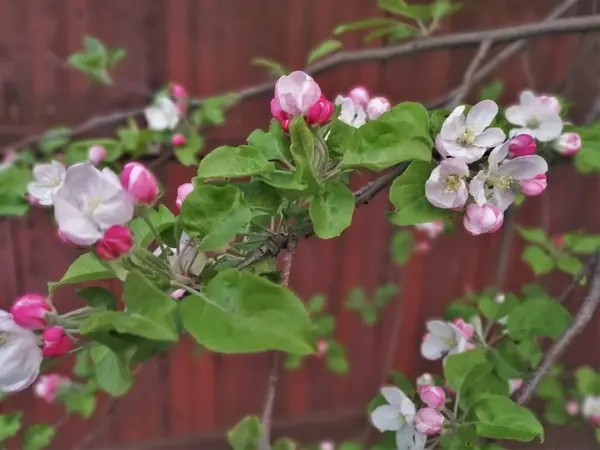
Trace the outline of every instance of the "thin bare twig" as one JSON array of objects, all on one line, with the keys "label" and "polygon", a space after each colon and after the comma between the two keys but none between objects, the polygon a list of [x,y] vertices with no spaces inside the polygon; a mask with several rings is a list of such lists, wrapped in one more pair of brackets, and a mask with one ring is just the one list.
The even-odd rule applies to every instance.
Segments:
[{"label": "thin bare twig", "polygon": [[563,303],[568,300],[577,286],[581,285],[582,281],[588,276],[593,269],[596,261],[595,258],[590,258],[586,263],[582,269],[572,278],[571,282],[562,292],[557,299],[558,303]]},{"label": "thin bare twig", "polygon": [[527,381],[517,396],[517,403],[521,405],[527,404],[531,399],[539,384],[547,374],[553,365],[564,352],[572,342],[574,338],[582,332],[588,324],[597,308],[600,301],[600,266],[599,262],[600,250],[593,257],[592,279],[589,290],[572,324],[564,333],[550,348],[545,354],[542,362],[529,381]]},{"label": "thin bare twig", "polygon": [[521,64],[524,75],[528,86],[531,90],[535,91],[537,90],[537,86],[531,65],[530,53],[528,51],[521,54]]},{"label": "thin bare twig", "polygon": [[478,50],[467,69],[463,78],[463,82],[457,94],[451,102],[449,102],[449,107],[455,107],[464,100],[471,90],[473,83],[473,76],[479,68],[483,60],[490,50],[493,41],[489,39],[482,41]]},{"label": "thin bare twig", "polygon": [[[267,394],[264,405],[261,422],[262,422],[262,433],[260,441],[259,450],[271,450],[270,438],[273,416],[273,409],[281,362],[279,352],[271,352],[271,367],[268,381]],[[297,241],[293,238],[288,240],[286,247],[283,252],[283,260],[282,285],[289,286],[292,264],[295,253]]]}]

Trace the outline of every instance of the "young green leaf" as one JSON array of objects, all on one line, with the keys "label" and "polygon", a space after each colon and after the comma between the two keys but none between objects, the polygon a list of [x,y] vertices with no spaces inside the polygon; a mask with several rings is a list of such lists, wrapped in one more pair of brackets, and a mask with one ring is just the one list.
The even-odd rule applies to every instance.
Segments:
[{"label": "young green leaf", "polygon": [[588,396],[596,396],[600,395],[600,375],[593,369],[589,366],[583,366],[576,369],[574,373],[576,384],[577,390],[583,397]]},{"label": "young green leaf", "polygon": [[497,101],[501,96],[504,89],[504,82],[497,79],[486,85],[482,87],[479,93],[479,100],[484,100],[488,99],[490,100]]},{"label": "young green leaf", "polygon": [[251,133],[247,140],[249,145],[259,150],[266,159],[270,161],[275,160],[283,161],[290,164],[294,161],[289,149],[289,144],[287,141],[280,124],[278,121],[272,121],[268,132],[261,130],[256,130]]},{"label": "young green leaf", "polygon": [[0,442],[13,436],[18,432],[22,425],[21,418],[23,412],[15,412],[13,413],[0,415]]},{"label": "young green leaf", "polygon": [[90,306],[101,309],[108,310],[116,310],[117,304],[117,299],[113,293],[102,287],[96,286],[84,288],[77,291],[77,295],[83,298]]},{"label": "young green leaf", "polygon": [[204,146],[204,137],[195,130],[191,130],[186,133],[184,145],[175,147],[174,152],[177,159],[183,166],[195,166],[198,162],[198,155],[202,150]]},{"label": "young green leaf", "polygon": [[48,282],[49,292],[51,293],[57,288],[65,285],[105,279],[115,278],[116,276],[115,272],[101,261],[98,258],[94,253],[85,253],[77,258],[70,266],[59,282]]},{"label": "young green leaf", "polygon": [[339,374],[344,374],[348,373],[349,369],[349,365],[346,357],[346,353],[344,347],[335,340],[330,340],[328,343],[327,349],[325,357],[327,365],[329,369],[332,373]]},{"label": "young green leaf", "polygon": [[197,174],[199,179],[218,178],[237,178],[260,174],[274,170],[275,166],[267,160],[259,149],[249,146],[232,147],[226,146],[221,146],[208,153],[199,164]]},{"label": "young green leaf", "polygon": [[322,42],[313,50],[311,52],[308,57],[307,64],[310,65],[314,63],[318,60],[338,50],[342,47],[341,41],[334,39],[329,39]]},{"label": "young green leaf", "polygon": [[517,229],[521,237],[525,240],[530,243],[543,245],[549,243],[549,238],[547,234],[544,229],[538,228],[530,228],[518,227]]},{"label": "young green leaf", "polygon": [[521,257],[523,261],[529,265],[536,275],[541,275],[550,272],[554,267],[554,262],[551,256],[541,247],[534,245],[529,245],[524,250]]},{"label": "young green leaf", "polygon": [[373,18],[337,25],[333,32],[333,36],[338,36],[344,33],[348,32],[381,27],[395,25],[399,22],[395,20],[387,18]]},{"label": "young green leaf", "polygon": [[129,368],[129,363],[125,354],[117,353],[107,346],[101,345],[95,345],[90,352],[94,365],[96,377],[95,378],[101,388],[112,396],[116,397],[125,394],[132,386],[134,378]]},{"label": "young green leaf", "polygon": [[266,58],[252,58],[251,64],[258,66],[264,67],[269,75],[273,77],[280,77],[287,74],[291,71],[276,61]]},{"label": "young green leaf", "polygon": [[41,450],[50,445],[55,435],[55,429],[52,425],[34,424],[27,428],[23,442],[23,450]]},{"label": "young green leaf", "polygon": [[515,340],[524,340],[533,338],[539,336],[546,336],[556,340],[563,333],[570,324],[572,320],[571,315],[562,305],[553,299],[545,298],[531,298],[522,303],[514,308],[509,315],[506,323],[508,335]]},{"label": "young green leaf", "polygon": [[414,240],[414,236],[412,232],[408,230],[401,230],[394,233],[392,238],[391,247],[391,252],[395,263],[401,265],[405,264],[409,259],[412,251]]},{"label": "young green leaf", "polygon": [[227,435],[228,441],[233,450],[258,450],[260,437],[262,436],[262,426],[259,418],[255,416],[247,416],[240,421],[234,428],[229,431]]},{"label": "young green leaf", "polygon": [[351,190],[342,183],[338,181],[329,180],[324,185],[324,191],[312,200],[309,207],[310,215],[317,236],[323,239],[327,239],[339,236],[351,223],[355,207],[355,199]]},{"label": "young green leaf", "polygon": [[497,439],[509,439],[524,442],[529,442],[538,437],[543,441],[544,431],[542,426],[533,413],[527,409],[518,405],[508,398],[504,396],[490,395],[479,400],[474,406],[475,414],[477,418],[476,426],[477,434],[482,437]]}]

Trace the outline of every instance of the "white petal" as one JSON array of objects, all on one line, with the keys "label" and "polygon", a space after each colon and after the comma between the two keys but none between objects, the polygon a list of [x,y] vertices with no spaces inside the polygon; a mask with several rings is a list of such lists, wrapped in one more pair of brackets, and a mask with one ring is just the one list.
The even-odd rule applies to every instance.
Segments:
[{"label": "white petal", "polygon": [[408,397],[402,401],[401,408],[401,413],[404,417],[407,422],[407,423],[412,424],[416,414],[416,410],[415,405]]},{"label": "white petal", "polygon": [[465,106],[463,105],[455,108],[451,114],[447,117],[443,124],[440,132],[440,136],[445,140],[453,141],[459,138],[460,134],[463,130],[465,126],[465,121],[464,112]]},{"label": "white petal", "polygon": [[539,118],[540,122],[540,127],[536,131],[535,138],[542,142],[549,142],[554,140],[558,138],[562,134],[563,128],[563,122],[560,116],[555,113],[551,112],[545,114]]},{"label": "white petal", "polygon": [[463,207],[466,203],[468,199],[469,192],[466,184],[463,179],[462,181],[461,179],[460,185],[456,193],[456,196],[452,209],[459,209]]},{"label": "white petal", "polygon": [[536,136],[536,130],[524,127],[525,128],[515,128],[510,130],[509,133],[509,137],[512,138],[518,135],[525,134],[527,134],[535,138]]},{"label": "white petal", "polygon": [[78,217],[70,217],[65,220],[62,220],[59,229],[65,238],[77,245],[86,246],[92,245],[102,238],[103,233],[101,231],[92,221],[83,216]]},{"label": "white petal", "polygon": [[454,141],[444,141],[444,148],[449,155],[455,158],[459,158],[463,160],[467,163],[471,163],[476,161],[482,158],[486,151],[486,148],[482,147],[473,146],[469,147],[464,147],[460,145]]},{"label": "white petal", "polygon": [[149,128],[155,131],[162,131],[167,129],[169,125],[168,119],[164,113],[159,107],[152,106],[145,109],[144,112],[145,118],[148,124],[148,128]]},{"label": "white petal", "polygon": [[394,386],[386,386],[379,389],[382,395],[389,404],[400,407],[402,404],[402,402],[408,398],[400,389]]},{"label": "white petal", "polygon": [[411,426],[405,426],[397,431],[396,436],[396,444],[398,450],[423,450],[425,447],[427,436],[423,434],[418,432]]},{"label": "white petal", "polygon": [[469,192],[474,199],[477,204],[482,205],[487,202],[485,190],[485,184],[487,177],[486,173],[484,171],[480,171],[471,181],[469,185]]},{"label": "white petal", "polygon": [[431,320],[426,323],[426,327],[429,332],[433,335],[445,339],[449,339],[454,338],[455,332],[452,326],[447,322],[439,320]]},{"label": "white petal", "polygon": [[381,432],[388,431],[394,431],[398,430],[401,425],[398,419],[400,412],[399,407],[388,405],[383,405],[376,408],[371,414],[371,421],[374,426]]},{"label": "white petal", "polygon": [[195,247],[188,247],[180,254],[177,261],[179,274],[180,273],[184,275],[188,272],[196,276],[200,275],[204,268],[208,260],[206,254]]},{"label": "white petal", "polygon": [[36,199],[41,205],[48,206],[53,204],[54,191],[53,187],[33,181],[27,184],[27,189],[28,193]]},{"label": "white petal", "polygon": [[428,180],[425,185],[425,192],[427,200],[433,205],[439,208],[448,209],[452,209],[456,202],[457,192],[446,192],[445,184],[442,182],[435,182],[431,180]]},{"label": "white petal", "polygon": [[518,180],[527,180],[541,174],[546,173],[548,169],[548,165],[544,158],[538,155],[528,155],[519,157],[503,162],[500,166],[497,172],[499,176],[505,176],[509,175]]},{"label": "white petal", "polygon": [[519,106],[509,106],[505,111],[505,116],[508,122],[515,125],[520,126],[525,126],[526,122],[527,122],[528,116],[526,112],[523,107]]},{"label": "white petal", "polygon": [[498,112],[498,106],[493,100],[483,100],[472,107],[467,116],[466,121],[466,127],[477,135],[481,134],[486,128],[490,126]]},{"label": "white petal", "polygon": [[519,100],[521,105],[525,107],[536,107],[537,105],[542,103],[534,93],[530,90],[525,90],[520,93]]},{"label": "white petal", "polygon": [[492,202],[496,206],[503,212],[514,202],[516,197],[516,193],[511,189],[504,189],[494,188],[493,191]]},{"label": "white petal", "polygon": [[36,164],[33,169],[33,175],[35,180],[42,183],[50,184],[54,182],[59,182],[63,180],[65,176],[66,170],[63,164],[57,161],[53,161],[50,163],[40,164]]},{"label": "white petal", "polygon": [[123,225],[133,218],[134,208],[133,201],[126,191],[122,190],[121,192],[112,197],[102,202],[93,212],[93,219],[104,230],[114,225]]},{"label": "white petal", "polygon": [[4,315],[2,318],[2,330],[8,333],[7,340],[4,344],[0,346],[0,392],[11,392],[23,390],[32,384],[39,374],[40,366],[42,359],[42,354],[35,335],[32,331],[24,329],[15,324],[11,317]]},{"label": "white petal", "polygon": [[499,128],[489,128],[475,138],[474,145],[480,147],[485,147],[487,148],[494,147],[501,144],[505,141],[506,137],[505,133]]},{"label": "white petal", "polygon": [[460,177],[465,177],[469,175],[469,169],[466,163],[463,159],[459,158],[449,158],[442,161],[438,167],[440,168],[440,177],[443,178],[453,174],[457,175]]},{"label": "white petal", "polygon": [[428,335],[423,341],[421,345],[421,354],[425,359],[432,360],[437,360],[442,358],[445,354],[447,350],[442,339],[432,335]]},{"label": "white petal", "polygon": [[489,172],[493,174],[497,172],[499,168],[500,163],[502,163],[507,157],[510,145],[507,141],[507,143],[500,145],[493,149],[488,158],[489,168]]}]

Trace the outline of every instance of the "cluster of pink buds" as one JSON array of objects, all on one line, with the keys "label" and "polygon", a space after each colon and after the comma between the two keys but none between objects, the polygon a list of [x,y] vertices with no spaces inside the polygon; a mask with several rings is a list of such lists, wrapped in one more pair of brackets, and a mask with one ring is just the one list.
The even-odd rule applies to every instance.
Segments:
[{"label": "cluster of pink buds", "polygon": [[13,317],[15,323],[23,328],[31,330],[43,330],[42,335],[43,344],[42,353],[43,357],[56,357],[64,355],[71,349],[72,345],[71,341],[64,328],[57,326],[49,326],[47,317],[53,310],[48,298],[42,295],[31,293],[19,297],[12,306],[10,311]]},{"label": "cluster of pink buds", "polygon": [[428,436],[439,434],[441,432],[445,419],[440,410],[444,408],[446,400],[446,394],[443,388],[432,384],[422,384],[418,386],[418,394],[425,407],[421,408],[417,413],[414,420],[415,430]]},{"label": "cluster of pink buds", "polygon": [[289,126],[294,116],[304,116],[309,125],[320,126],[327,124],[331,119],[335,109],[333,103],[329,101],[326,97],[322,95],[320,87],[310,75],[300,71],[295,71],[289,75],[281,77],[276,84],[274,97],[270,104],[271,113],[273,117],[281,122],[282,127],[285,131],[289,131]]}]

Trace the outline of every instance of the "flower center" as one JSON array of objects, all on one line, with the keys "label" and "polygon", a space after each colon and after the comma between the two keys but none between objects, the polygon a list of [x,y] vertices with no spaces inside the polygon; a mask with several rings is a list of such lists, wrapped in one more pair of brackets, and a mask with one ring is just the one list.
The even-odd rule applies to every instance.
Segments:
[{"label": "flower center", "polygon": [[494,186],[501,189],[506,189],[511,188],[515,181],[513,177],[511,176],[502,176],[494,180]]},{"label": "flower center", "polygon": [[457,346],[457,342],[455,338],[451,337],[451,338],[444,339],[444,345],[446,349],[449,349]]},{"label": "flower center", "polygon": [[0,346],[5,345],[8,341],[8,333],[4,332],[0,332]]},{"label": "flower center", "polygon": [[49,181],[49,185],[54,188],[60,186],[61,184],[61,180],[59,179],[50,179]]},{"label": "flower center", "polygon": [[85,212],[89,214],[93,212],[101,203],[101,199],[98,197],[91,197],[87,199],[87,204],[85,208]]},{"label": "flower center", "polygon": [[461,181],[459,177],[456,175],[450,175],[446,178],[445,183],[445,188],[444,192],[447,194],[452,192],[456,192],[459,189]]},{"label": "flower center", "polygon": [[406,423],[406,419],[403,415],[399,413],[397,416],[397,420],[400,425],[405,425]]},{"label": "flower center", "polygon": [[526,122],[526,127],[531,129],[535,129],[539,128],[540,124],[540,122],[537,117],[533,116],[531,116]]},{"label": "flower center", "polygon": [[473,144],[475,140],[475,136],[473,132],[467,128],[464,128],[461,133],[459,138],[458,141],[461,146],[466,147],[473,145]]}]

